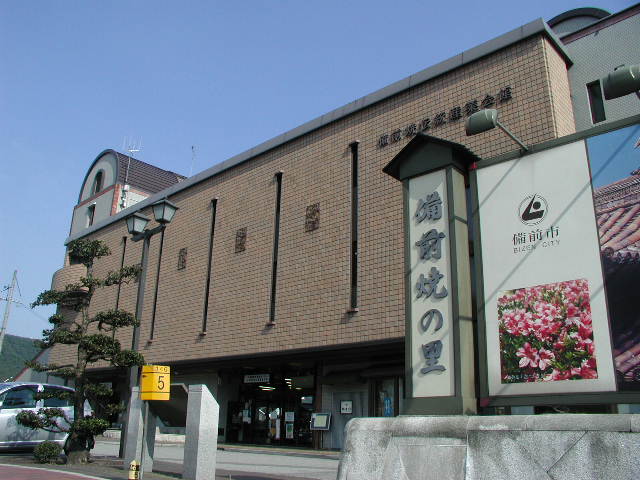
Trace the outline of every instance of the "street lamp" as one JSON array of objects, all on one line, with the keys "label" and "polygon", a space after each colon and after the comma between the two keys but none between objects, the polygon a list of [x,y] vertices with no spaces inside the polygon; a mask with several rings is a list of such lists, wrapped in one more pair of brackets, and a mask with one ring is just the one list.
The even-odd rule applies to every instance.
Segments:
[{"label": "street lamp", "polygon": [[126,221],[128,232],[132,235],[140,234],[144,231],[147,225],[150,220],[147,217],[137,212],[127,218]]},{"label": "street lamp", "polygon": [[602,79],[602,85],[605,99],[608,100],[621,97],[635,92],[640,99],[640,65],[633,65],[625,66],[623,65],[618,67],[612,72]]},{"label": "street lamp", "polygon": [[[140,320],[142,316],[147,269],[150,240],[153,235],[160,232],[164,233],[165,228],[173,219],[178,207],[165,198],[151,205],[155,220],[159,225],[151,229],[146,229],[149,218],[136,211],[126,219],[127,231],[132,235],[131,239],[135,242],[143,240],[142,256],[140,264],[141,268],[139,277],[135,315],[136,319]],[[132,388],[139,385],[139,367],[133,365],[129,372],[128,386],[129,398],[131,399]],[[134,327],[131,350],[138,351],[140,335],[140,325]],[[129,435],[121,435],[121,442],[120,453],[127,455],[127,449],[133,447],[135,452],[136,445],[128,446],[122,440],[128,441]],[[126,431],[130,428],[131,413],[130,408],[131,400],[127,404],[127,420]],[[144,416],[143,422],[146,422],[147,415]],[[161,243],[163,239],[162,234]]]},{"label": "street lamp", "polygon": [[163,199],[151,205],[156,222],[161,225],[151,230],[145,230],[150,219],[138,212],[134,213],[127,218],[126,221],[128,232],[133,236],[132,241],[138,241],[152,236],[165,228],[165,226],[171,222],[178,208],[177,206],[165,199]]},{"label": "street lamp", "polygon": [[[135,316],[139,321],[142,315],[148,258],[148,253],[151,237],[157,233],[163,232],[166,227],[172,220],[178,207],[166,199],[164,199],[152,204],[152,209],[156,222],[160,224],[152,229],[146,229],[149,219],[138,212],[131,214],[126,220],[128,232],[132,235],[132,241],[137,242],[144,239],[142,252],[141,265],[141,270],[139,280]],[[137,350],[139,343],[139,326],[134,328],[134,333],[132,343],[132,350]],[[137,366],[132,369],[130,380],[130,387],[137,384]]]},{"label": "street lamp", "polygon": [[529,150],[527,146],[503,125],[498,120],[498,113],[496,109],[483,109],[470,116],[467,121],[465,127],[466,135],[470,136],[485,132],[496,127],[500,128],[504,132],[525,151]]},{"label": "street lamp", "polygon": [[155,218],[157,222],[164,225],[170,223],[178,208],[178,207],[167,200],[163,198],[163,200],[157,202],[152,205],[153,213]]}]

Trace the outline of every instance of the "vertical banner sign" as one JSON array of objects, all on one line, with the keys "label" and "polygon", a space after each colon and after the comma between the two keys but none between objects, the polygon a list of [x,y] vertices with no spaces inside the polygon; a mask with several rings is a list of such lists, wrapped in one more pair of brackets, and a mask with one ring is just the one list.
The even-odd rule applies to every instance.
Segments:
[{"label": "vertical banner sign", "polygon": [[517,159],[482,168],[477,173],[482,259],[488,383],[488,396],[594,392],[616,390],[599,245],[585,141],[578,141]]},{"label": "vertical banner sign", "polygon": [[410,272],[410,319],[407,324],[411,336],[410,355],[410,362],[412,373],[412,397],[432,397],[451,396],[455,394],[454,360],[452,326],[452,297],[450,293],[451,277],[449,231],[447,208],[446,172],[444,169],[408,180],[408,237]]}]

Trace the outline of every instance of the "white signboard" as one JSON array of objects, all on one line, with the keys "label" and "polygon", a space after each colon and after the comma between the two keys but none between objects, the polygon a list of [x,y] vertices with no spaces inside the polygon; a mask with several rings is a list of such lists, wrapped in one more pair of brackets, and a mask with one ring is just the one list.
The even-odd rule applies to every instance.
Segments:
[{"label": "white signboard", "polygon": [[451,328],[452,316],[451,277],[446,182],[446,174],[443,169],[426,175],[410,179],[408,207],[409,223],[410,297],[411,312],[409,325],[411,340],[412,397],[430,397],[451,396],[455,395],[453,341]]},{"label": "white signboard", "polygon": [[270,374],[247,374],[249,375],[244,375],[244,383],[269,383],[270,379]]},{"label": "white signboard", "polygon": [[353,402],[349,400],[344,400],[340,402],[341,414],[352,414],[353,410]]},{"label": "white signboard", "polygon": [[579,141],[518,159],[479,169],[477,173],[480,214],[489,392],[489,396],[607,391],[615,391],[615,385],[599,248],[588,164],[584,141]]}]

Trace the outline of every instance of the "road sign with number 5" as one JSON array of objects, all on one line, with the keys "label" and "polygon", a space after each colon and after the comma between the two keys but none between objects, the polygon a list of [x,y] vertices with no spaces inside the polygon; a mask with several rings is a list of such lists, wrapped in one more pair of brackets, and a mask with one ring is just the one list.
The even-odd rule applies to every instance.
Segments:
[{"label": "road sign with number 5", "polygon": [[141,400],[170,400],[170,366],[150,365],[145,365],[142,367],[141,388]]}]

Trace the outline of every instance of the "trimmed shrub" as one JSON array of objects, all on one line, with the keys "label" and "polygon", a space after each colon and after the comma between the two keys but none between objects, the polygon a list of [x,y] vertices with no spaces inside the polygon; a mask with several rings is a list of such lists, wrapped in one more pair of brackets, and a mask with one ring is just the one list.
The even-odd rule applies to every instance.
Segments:
[{"label": "trimmed shrub", "polygon": [[62,448],[58,443],[51,441],[45,441],[35,447],[34,452],[34,456],[36,460],[40,463],[55,463],[61,454]]}]

